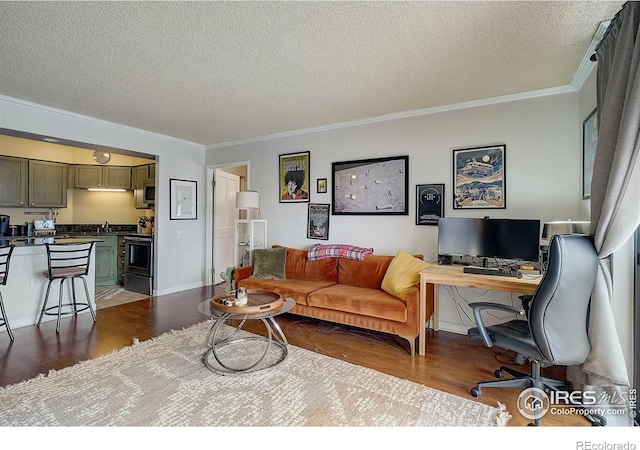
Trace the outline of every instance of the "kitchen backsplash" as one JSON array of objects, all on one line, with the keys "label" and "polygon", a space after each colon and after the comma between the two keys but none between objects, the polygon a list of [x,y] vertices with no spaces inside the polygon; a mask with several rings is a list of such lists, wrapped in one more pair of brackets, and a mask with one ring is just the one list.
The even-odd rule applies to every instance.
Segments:
[{"label": "kitchen backsplash", "polygon": [[[57,235],[64,234],[92,233],[96,233],[99,228],[101,234],[105,231],[102,227],[104,223],[101,224],[76,224],[72,225],[58,224],[55,225]],[[112,233],[137,233],[137,225],[126,225],[112,224],[108,223]]]}]

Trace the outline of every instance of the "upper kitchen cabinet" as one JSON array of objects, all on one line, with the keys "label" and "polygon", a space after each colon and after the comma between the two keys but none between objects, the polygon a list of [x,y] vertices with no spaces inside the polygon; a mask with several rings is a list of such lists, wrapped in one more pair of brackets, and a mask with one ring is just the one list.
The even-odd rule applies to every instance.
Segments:
[{"label": "upper kitchen cabinet", "polygon": [[0,156],[0,206],[9,207],[21,207],[25,206],[27,201],[28,177],[28,160],[19,158]]},{"label": "upper kitchen cabinet", "polygon": [[32,160],[28,160],[28,181],[28,206],[33,207],[67,207],[67,165],[62,163]]},{"label": "upper kitchen cabinet", "polygon": [[135,207],[138,209],[149,209],[151,206],[145,203],[143,190],[146,183],[155,178],[155,164],[147,164],[149,165],[136,166],[132,168],[133,178],[133,183]]},{"label": "upper kitchen cabinet", "polygon": [[75,165],[74,176],[75,181],[74,186],[77,188],[88,188],[131,189],[131,168],[123,166],[109,166],[87,165]]}]

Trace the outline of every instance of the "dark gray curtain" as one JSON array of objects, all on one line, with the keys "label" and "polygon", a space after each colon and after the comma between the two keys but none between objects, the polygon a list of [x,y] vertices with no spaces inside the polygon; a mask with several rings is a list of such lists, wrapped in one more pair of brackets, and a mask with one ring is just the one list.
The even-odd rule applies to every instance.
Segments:
[{"label": "dark gray curtain", "polygon": [[610,24],[596,52],[597,62],[597,79],[598,139],[591,190],[591,230],[599,257],[599,268],[595,287],[592,295],[589,333],[592,349],[587,361],[579,368],[569,368],[568,375],[571,380],[586,387],[602,388],[606,391],[612,391],[629,385],[629,378],[611,307],[613,287],[611,272],[611,255],[629,241],[640,223],[640,171],[639,156],[640,110],[640,79],[638,75],[640,54],[640,42],[638,38],[638,26],[640,22],[640,4],[636,2],[627,2]]}]

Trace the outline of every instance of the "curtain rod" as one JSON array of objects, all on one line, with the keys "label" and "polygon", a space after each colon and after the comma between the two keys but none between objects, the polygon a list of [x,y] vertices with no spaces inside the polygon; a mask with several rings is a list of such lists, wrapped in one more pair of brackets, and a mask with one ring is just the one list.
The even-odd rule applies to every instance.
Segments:
[{"label": "curtain rod", "polygon": [[590,57],[590,61],[595,62],[598,60],[596,55],[603,42],[607,37],[611,30],[613,25],[619,18],[622,12],[629,3],[630,2],[625,2],[621,8],[611,21],[609,25],[605,31],[602,38],[599,43],[595,46],[594,52]]}]

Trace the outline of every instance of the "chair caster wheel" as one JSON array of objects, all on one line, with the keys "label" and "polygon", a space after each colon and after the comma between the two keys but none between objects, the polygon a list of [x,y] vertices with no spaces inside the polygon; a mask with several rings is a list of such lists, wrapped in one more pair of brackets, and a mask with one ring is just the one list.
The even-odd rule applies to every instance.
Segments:
[{"label": "chair caster wheel", "polygon": [[496,378],[502,378],[504,377],[504,373],[502,369],[497,369],[499,370],[495,370],[494,374]]},{"label": "chair caster wheel", "polygon": [[477,396],[481,395],[481,391],[480,388],[475,387],[470,390],[472,396],[475,397],[479,397]]}]

